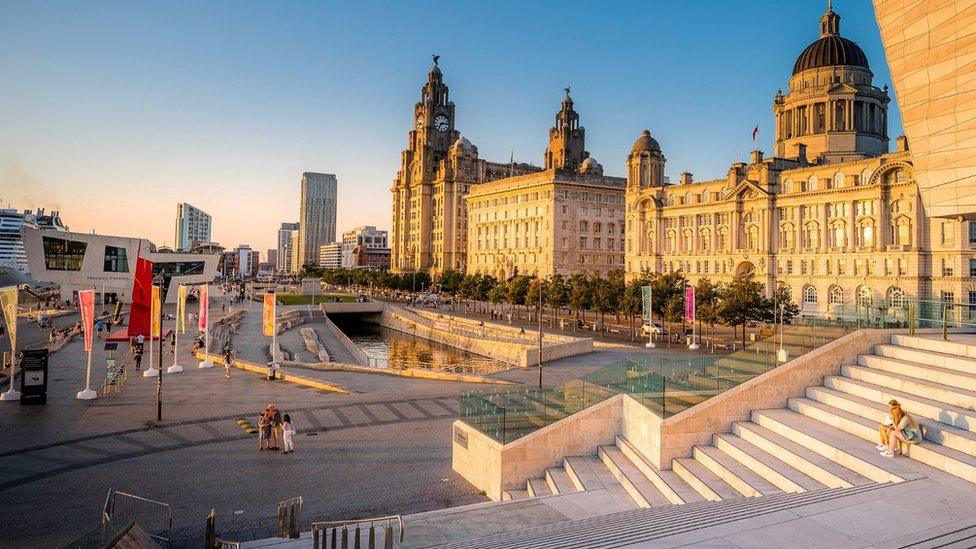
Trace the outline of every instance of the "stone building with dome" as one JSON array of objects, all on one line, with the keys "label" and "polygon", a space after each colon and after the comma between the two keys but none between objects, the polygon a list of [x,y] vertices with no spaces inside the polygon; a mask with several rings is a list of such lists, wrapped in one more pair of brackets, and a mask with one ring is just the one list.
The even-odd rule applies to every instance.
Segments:
[{"label": "stone building with dome", "polygon": [[393,208],[390,267],[393,272],[430,271],[433,275],[448,269],[465,270],[467,250],[467,215],[465,197],[473,187],[483,183],[519,174],[538,172],[543,168],[526,164],[490,162],[479,158],[478,149],[455,128],[455,108],[436,57],[421,92],[421,99],[414,106],[414,128],[408,134],[408,146],[401,154],[401,164],[392,186]]},{"label": "stone building with dome", "polygon": [[488,274],[502,279],[518,274],[548,277],[554,274],[569,275],[579,272],[597,273],[606,276],[610,271],[624,269],[624,193],[627,182],[625,178],[605,176],[602,167],[585,149],[585,134],[568,88],[549,132],[549,142],[544,154],[544,170],[537,172],[518,175],[474,186],[465,199],[467,204],[467,273]]},{"label": "stone building with dome", "polygon": [[898,301],[907,296],[976,303],[976,226],[961,219],[930,218],[923,208],[906,138],[897,138],[894,152],[889,152],[887,91],[874,85],[867,57],[858,45],[840,35],[840,16],[829,8],[820,21],[820,37],[800,54],[792,70],[787,93],[777,92],[774,97],[775,139],[772,158],[754,150],[748,162],[733,163],[723,178],[695,182],[691,173],[682,173],[674,185],[664,179],[665,158],[662,147],[646,130],[635,142],[627,158],[626,223],[626,269],[630,278],[645,272],[683,271],[692,284],[702,278],[727,282],[740,273],[751,272],[771,290],[784,285],[805,315],[828,314],[842,303],[882,303],[883,297]]}]

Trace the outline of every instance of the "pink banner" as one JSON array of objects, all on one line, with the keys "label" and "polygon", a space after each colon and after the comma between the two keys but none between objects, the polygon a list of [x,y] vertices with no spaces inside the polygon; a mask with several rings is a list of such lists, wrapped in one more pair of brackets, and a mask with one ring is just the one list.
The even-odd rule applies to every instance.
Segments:
[{"label": "pink banner", "polygon": [[93,346],[94,305],[94,290],[84,290],[78,292],[79,306],[84,337],[85,351],[91,351]]},{"label": "pink banner", "polygon": [[685,322],[694,322],[696,310],[695,295],[695,288],[692,286],[687,286],[685,292]]},{"label": "pink banner", "polygon": [[198,327],[201,332],[206,331],[208,326],[209,304],[208,285],[205,284],[199,287],[199,320]]}]

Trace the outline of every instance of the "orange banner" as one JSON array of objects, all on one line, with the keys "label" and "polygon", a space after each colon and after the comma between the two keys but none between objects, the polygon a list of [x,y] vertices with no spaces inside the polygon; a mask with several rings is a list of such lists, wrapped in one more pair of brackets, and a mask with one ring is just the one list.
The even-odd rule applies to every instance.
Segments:
[{"label": "orange banner", "polygon": [[94,290],[83,290],[78,292],[78,299],[84,339],[84,347],[86,351],[91,351],[93,346],[94,305]]},{"label": "orange banner", "polygon": [[275,332],[276,304],[275,293],[265,293],[263,301],[263,334],[267,336],[273,336]]},{"label": "orange banner", "polygon": [[154,285],[152,288],[152,307],[151,330],[151,337],[159,338],[160,334],[160,319],[161,313],[160,290],[159,286]]},{"label": "orange banner", "polygon": [[204,332],[208,330],[209,298],[208,284],[205,284],[199,287],[199,295],[198,293],[199,303],[198,328],[200,332]]}]

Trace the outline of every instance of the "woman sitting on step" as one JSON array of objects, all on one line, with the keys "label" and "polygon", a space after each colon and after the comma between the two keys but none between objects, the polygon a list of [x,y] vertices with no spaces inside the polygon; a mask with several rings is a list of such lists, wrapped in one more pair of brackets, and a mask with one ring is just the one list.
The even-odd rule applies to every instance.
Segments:
[{"label": "woman sitting on step", "polygon": [[881,441],[886,444],[877,446],[882,456],[892,458],[896,453],[900,453],[900,443],[915,444],[922,441],[922,433],[920,425],[914,417],[902,410],[900,403],[896,400],[890,400],[889,405],[889,415],[892,422],[891,425],[881,425]]}]

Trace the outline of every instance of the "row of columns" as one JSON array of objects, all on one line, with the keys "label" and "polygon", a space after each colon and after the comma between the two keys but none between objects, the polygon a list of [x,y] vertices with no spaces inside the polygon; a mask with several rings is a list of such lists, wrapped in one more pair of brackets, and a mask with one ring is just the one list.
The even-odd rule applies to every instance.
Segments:
[{"label": "row of columns", "polygon": [[[792,137],[832,131],[857,131],[884,136],[887,125],[887,112],[878,105],[864,101],[857,101],[853,99],[836,99],[822,102],[797,106],[778,115],[777,120],[781,138],[785,138],[787,133]],[[822,106],[824,110],[824,128],[815,128],[817,106]],[[871,104],[875,107],[876,116],[873,125],[870,117]],[[855,104],[861,105],[861,117],[855,116]],[[842,114],[838,117],[838,105]]]}]

